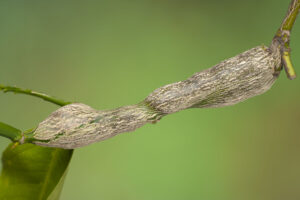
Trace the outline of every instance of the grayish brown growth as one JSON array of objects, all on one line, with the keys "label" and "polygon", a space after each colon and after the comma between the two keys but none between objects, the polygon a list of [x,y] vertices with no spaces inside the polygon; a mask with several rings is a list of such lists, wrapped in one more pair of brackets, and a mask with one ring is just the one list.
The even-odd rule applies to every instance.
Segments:
[{"label": "grayish brown growth", "polygon": [[165,86],[157,89],[146,98],[142,103],[135,105],[121,107],[113,110],[101,111],[96,110],[84,104],[77,103],[68,105],[61,108],[52,113],[48,118],[41,122],[33,134],[33,142],[39,145],[64,148],[70,149],[85,146],[89,144],[109,138],[121,133],[132,131],[150,122],[155,122],[165,115],[189,108],[218,107],[232,105],[265,92],[271,88],[279,73],[276,69],[279,69],[281,64],[281,56],[278,48],[272,48],[272,50],[265,46],[258,46],[218,64],[213,67],[197,73],[186,80],[171,84]]},{"label": "grayish brown growth", "polygon": [[265,46],[259,46],[242,53],[234,57],[221,62],[213,67],[200,72],[196,73],[191,77],[186,80],[164,86],[157,89],[144,100],[151,106],[163,113],[170,114],[185,109],[193,107],[220,107],[235,104],[242,101],[265,92],[272,86],[277,77],[274,69],[280,66],[281,60],[279,50],[271,52],[269,48]]},{"label": "grayish brown growth", "polygon": [[159,114],[150,110],[145,106],[141,104],[121,107],[113,110],[101,111],[96,110],[87,105],[79,103],[74,103],[60,108],[54,112],[42,122],[38,126],[34,133],[34,138],[42,141],[36,141],[33,143],[44,146],[57,147],[69,149],[85,146],[92,143],[110,138],[120,133],[133,131],[138,128],[149,122],[154,122],[160,118]]}]

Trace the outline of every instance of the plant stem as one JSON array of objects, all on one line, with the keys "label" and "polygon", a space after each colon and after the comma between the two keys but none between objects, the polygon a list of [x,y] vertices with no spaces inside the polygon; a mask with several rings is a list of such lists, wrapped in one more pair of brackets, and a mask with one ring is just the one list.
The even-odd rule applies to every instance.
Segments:
[{"label": "plant stem", "polygon": [[7,124],[0,122],[0,136],[2,136],[7,138],[13,141],[14,142],[15,142],[21,139],[22,135],[22,132],[19,130]]},{"label": "plant stem", "polygon": [[289,31],[289,33],[292,29],[295,21],[299,12],[300,6],[300,0],[292,0],[289,6],[288,12],[287,12],[286,16],[277,32],[278,36],[281,36],[284,31]]},{"label": "plant stem", "polygon": [[0,85],[0,92],[1,90],[5,93],[8,92],[12,92],[20,94],[24,94],[37,97],[49,102],[56,104],[56,105],[63,106],[71,103],[72,102],[68,102],[58,99],[57,99],[46,94],[41,93],[37,92],[27,89],[23,89],[16,87]]},{"label": "plant stem", "polygon": [[283,64],[287,75],[289,79],[293,79],[296,78],[296,74],[291,62],[290,53],[290,33],[292,29],[300,9],[300,0],[292,0],[289,6],[288,12],[287,13],[281,25],[272,41],[273,45],[280,48],[282,57]]}]

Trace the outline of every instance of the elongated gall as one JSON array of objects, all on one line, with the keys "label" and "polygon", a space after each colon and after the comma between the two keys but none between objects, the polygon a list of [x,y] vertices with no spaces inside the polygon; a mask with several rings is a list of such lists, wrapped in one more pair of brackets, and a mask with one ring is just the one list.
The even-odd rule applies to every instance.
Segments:
[{"label": "elongated gall", "polygon": [[258,46],[242,53],[232,58],[225,60],[211,68],[202,71],[195,74],[186,80],[167,85],[157,89],[153,92],[143,101],[137,105],[126,106],[111,110],[101,111],[92,108],[84,104],[78,103],[70,104],[62,107],[54,112],[47,118],[41,122],[31,136],[30,140],[34,143],[38,145],[71,149],[80,147],[110,138],[118,134],[132,131],[146,124],[155,122],[165,115],[190,108],[220,107],[235,104],[257,95],[261,94],[269,90],[279,75],[279,69],[281,65],[281,56],[280,51],[277,47],[271,49],[265,46]]}]

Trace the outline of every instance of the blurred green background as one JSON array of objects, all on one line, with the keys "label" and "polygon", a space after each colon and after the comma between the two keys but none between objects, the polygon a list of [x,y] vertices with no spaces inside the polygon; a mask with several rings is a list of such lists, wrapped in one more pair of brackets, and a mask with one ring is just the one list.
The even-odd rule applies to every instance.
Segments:
[{"label": "blurred green background", "polygon": [[[287,10],[289,0],[253,0],[249,1],[229,0],[218,1],[190,0],[144,0],[140,1],[112,0],[91,1],[41,0],[1,0],[0,8],[0,83],[34,89],[67,100],[85,103],[99,109],[108,109],[139,102],[155,89],[166,84],[185,79],[194,73],[212,66],[223,60],[258,45],[269,44]],[[271,90],[265,94],[234,106],[215,109],[191,109],[168,116],[155,125],[147,125],[134,132],[120,135],[108,140],[76,150],[70,166],[61,200],[103,199],[109,200],[265,200],[300,199],[300,122],[300,77],[293,81],[288,80],[284,72]],[[58,107],[32,97],[10,94],[0,94],[1,115],[0,120],[23,130],[34,127]],[[293,29],[291,41],[293,63],[300,76],[300,18]],[[0,137],[0,152],[8,145],[9,141]]]}]

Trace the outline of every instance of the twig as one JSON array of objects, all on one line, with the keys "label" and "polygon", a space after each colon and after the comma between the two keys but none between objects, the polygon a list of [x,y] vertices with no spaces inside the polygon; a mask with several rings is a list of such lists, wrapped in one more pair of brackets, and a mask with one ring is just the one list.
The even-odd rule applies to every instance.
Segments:
[{"label": "twig", "polygon": [[283,21],[274,38],[273,37],[273,42],[272,44],[276,46],[280,46],[282,58],[283,65],[287,74],[288,78],[292,80],[292,79],[296,78],[296,74],[291,62],[290,53],[290,33],[292,29],[300,9],[300,0],[292,0],[289,7],[287,14]]},{"label": "twig", "polygon": [[58,99],[55,98],[46,94],[33,91],[29,89],[24,89],[16,87],[10,86],[8,86],[0,85],[0,92],[1,90],[5,93],[8,92],[12,92],[18,94],[24,94],[37,97],[49,102],[53,103],[57,105],[62,106],[72,103],[73,102],[68,102]]},{"label": "twig", "polygon": [[21,139],[22,135],[21,136],[21,131],[7,124],[0,122],[0,136],[6,137],[7,138],[13,141],[14,142],[15,142]]}]

